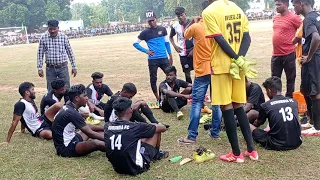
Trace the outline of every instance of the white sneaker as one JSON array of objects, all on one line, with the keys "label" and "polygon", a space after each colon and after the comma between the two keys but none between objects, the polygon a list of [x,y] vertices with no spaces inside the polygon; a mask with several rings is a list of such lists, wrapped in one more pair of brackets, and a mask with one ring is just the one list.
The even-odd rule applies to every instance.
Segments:
[{"label": "white sneaker", "polygon": [[305,130],[301,132],[302,136],[320,136],[320,130],[316,130],[313,126],[312,128]]},{"label": "white sneaker", "polygon": [[301,124],[301,127],[305,129],[315,127],[313,125],[308,122],[305,124]]}]

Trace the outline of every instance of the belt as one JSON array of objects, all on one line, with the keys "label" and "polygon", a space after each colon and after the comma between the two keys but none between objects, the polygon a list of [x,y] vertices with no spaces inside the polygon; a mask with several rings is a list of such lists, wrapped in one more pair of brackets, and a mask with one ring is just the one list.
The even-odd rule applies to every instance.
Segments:
[{"label": "belt", "polygon": [[47,62],[46,66],[52,68],[59,68],[66,67],[68,64],[67,60],[66,62],[59,64],[48,64]]}]

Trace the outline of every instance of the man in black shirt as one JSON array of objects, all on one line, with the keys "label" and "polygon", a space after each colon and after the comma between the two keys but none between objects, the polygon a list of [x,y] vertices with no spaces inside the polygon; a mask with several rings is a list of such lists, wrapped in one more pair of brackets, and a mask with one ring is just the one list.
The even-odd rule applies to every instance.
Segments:
[{"label": "man in black shirt", "polygon": [[97,72],[96,72],[91,75],[92,79],[92,84],[89,84],[87,87],[87,92],[89,100],[94,105],[94,112],[95,114],[100,116],[104,116],[104,114],[103,110],[106,104],[100,101],[103,97],[105,93],[109,97],[113,95],[113,93],[109,87],[105,84],[103,84],[103,73]]},{"label": "man in black shirt", "polygon": [[265,102],[265,100],[264,95],[260,86],[256,83],[250,82],[246,77],[246,90],[247,102],[244,107],[244,109],[247,115],[249,122],[252,124],[258,117],[261,106],[260,105]]},{"label": "man in black shirt", "polygon": [[300,90],[304,96],[310,96],[312,100],[312,118],[314,126],[309,129],[303,131],[302,134],[304,136],[320,136],[320,47],[320,37],[319,33],[320,29],[320,13],[312,10],[315,2],[314,0],[293,0],[294,8],[297,14],[305,16],[303,23],[302,50],[302,55],[301,61],[302,65],[301,70],[301,85]]},{"label": "man in black shirt", "polygon": [[51,86],[52,90],[51,90],[43,96],[43,97],[40,104],[40,110],[41,114],[44,114],[47,109],[57,102],[60,102],[62,98],[66,93],[66,88],[64,80],[60,79],[58,79],[51,82]]},{"label": "man in black shirt", "polygon": [[[119,116],[116,116],[115,111],[112,107],[113,102],[119,98],[121,97],[125,97],[129,99],[133,98],[137,92],[136,86],[132,83],[127,83],[125,84],[124,84],[122,89],[121,91],[116,93],[111,97],[106,104],[104,111],[104,114],[105,122],[113,122],[117,120]],[[132,105],[133,110],[133,114],[131,119],[130,120],[130,121],[135,122],[135,121],[140,122],[146,122],[145,118],[140,114],[142,113],[148,118],[151,123],[159,123],[155,118],[151,110],[148,106],[145,101],[141,100],[140,100],[138,101]]]},{"label": "man in black shirt", "polygon": [[57,103],[51,106],[45,113],[41,115],[38,113],[38,109],[34,101],[35,97],[36,99],[34,88],[34,84],[29,82],[22,82],[19,87],[19,92],[22,97],[14,106],[13,119],[12,123],[7,136],[6,141],[0,144],[8,144],[10,141],[18,123],[21,122],[21,132],[24,133],[26,128],[32,135],[32,136],[41,138],[49,140],[52,139],[52,135],[51,126],[46,122],[52,121],[57,113],[63,105],[61,103]]},{"label": "man in black shirt", "polygon": [[[281,95],[282,87],[281,78],[274,76],[267,79],[263,84],[266,90],[268,96],[270,100],[266,102],[261,104],[261,108],[260,110],[258,119],[253,124],[250,124],[250,128],[252,132],[253,139],[258,143],[262,145],[265,149],[276,150],[290,150],[298,148],[302,144],[301,132],[301,128],[299,122],[298,109],[298,105],[296,101],[291,98],[285,97]],[[256,128],[265,123],[266,119],[269,121],[270,131],[267,132],[261,129]]]},{"label": "man in black shirt", "polygon": [[160,124],[134,123],[130,121],[133,112],[132,108],[132,102],[129,98],[121,97],[113,102],[113,109],[115,109],[115,113],[120,118],[115,121],[107,123],[105,125],[104,138],[105,136],[105,145],[107,150],[106,155],[108,159],[111,163],[115,171],[121,174],[135,175],[140,174],[148,170],[150,166],[151,161],[163,159],[168,157],[169,153],[164,151],[160,151],[161,133],[165,132],[166,128],[164,125]]},{"label": "man in black shirt", "polygon": [[[166,76],[166,80],[160,83],[159,87],[160,101],[160,108],[165,112],[173,112],[177,113],[177,118],[180,119],[184,116],[180,109],[187,104],[187,99],[191,99],[191,96],[192,84],[188,83],[185,81],[178,79],[177,78],[177,71],[175,67],[174,66],[170,66],[165,69]],[[185,88],[181,93],[180,92],[180,88]]]},{"label": "man in black shirt", "polygon": [[[81,84],[70,87],[69,93],[70,101],[59,111],[55,117],[52,127],[52,132],[54,143],[56,149],[57,155],[64,157],[74,157],[83,156],[91,153],[91,152],[99,150],[105,152],[104,137],[103,132],[104,128],[102,127],[91,125],[86,124],[83,118],[77,110],[81,107],[86,106],[88,99],[85,86]],[[77,133],[76,129],[82,130]]]}]

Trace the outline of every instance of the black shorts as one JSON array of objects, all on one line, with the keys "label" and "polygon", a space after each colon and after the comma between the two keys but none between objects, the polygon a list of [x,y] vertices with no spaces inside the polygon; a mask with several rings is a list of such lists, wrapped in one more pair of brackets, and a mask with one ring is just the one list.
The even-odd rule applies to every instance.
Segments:
[{"label": "black shorts", "polygon": [[271,137],[266,131],[256,128],[258,129],[254,129],[252,133],[252,136],[255,142],[260,144],[263,147],[268,150],[272,150],[281,151],[291,150],[295,149],[299,147],[301,143],[296,147],[290,147],[280,146],[272,142]]},{"label": "black shorts", "polygon": [[304,95],[308,95],[313,96],[319,94],[320,94],[320,55],[318,54],[314,54],[310,62],[306,64],[303,64],[301,70],[301,83],[300,90]]},{"label": "black shorts", "polygon": [[193,64],[193,57],[191,56],[180,56],[180,61],[182,66],[183,72],[189,72],[193,70],[194,69]]},{"label": "black shorts", "polygon": [[45,115],[41,115],[39,118],[40,121],[41,119],[42,123],[39,128],[35,131],[35,133],[32,132],[27,125],[23,118],[21,118],[20,122],[21,120],[21,122],[24,126],[31,134],[32,136],[36,137],[40,137],[40,133],[44,130],[51,130],[52,124],[53,123],[49,124],[48,121],[51,122]]},{"label": "black shorts", "polygon": [[76,153],[76,145],[81,142],[83,142],[82,136],[80,134],[76,133],[75,137],[71,140],[67,147],[66,148],[63,144],[63,146],[58,146],[58,147],[56,146],[57,155],[64,157],[79,157],[80,155]]},{"label": "black shorts", "polygon": [[157,149],[151,145],[143,142],[141,143],[140,154],[142,155],[143,161],[143,167],[141,172],[139,173],[145,172],[150,168],[150,164],[152,160],[153,160],[157,153]]},{"label": "black shorts", "polygon": [[[162,101],[160,108],[165,112],[167,113],[172,112],[174,112],[173,108],[172,108],[168,102],[169,101],[163,100],[165,101]],[[186,104],[187,106],[187,100],[182,98],[176,98],[177,105],[179,109],[185,106]]]}]

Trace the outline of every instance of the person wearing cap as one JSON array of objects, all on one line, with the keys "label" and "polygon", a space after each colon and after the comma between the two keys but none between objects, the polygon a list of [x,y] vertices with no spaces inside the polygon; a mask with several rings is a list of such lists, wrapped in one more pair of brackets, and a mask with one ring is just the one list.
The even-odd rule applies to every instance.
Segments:
[{"label": "person wearing cap", "polygon": [[59,33],[59,22],[56,20],[50,20],[47,22],[48,28],[48,33],[41,37],[39,44],[38,52],[37,57],[37,64],[38,74],[40,77],[44,77],[43,66],[43,58],[45,54],[46,60],[45,59],[46,67],[46,73],[47,87],[48,91],[52,90],[51,82],[57,79],[61,79],[65,81],[68,89],[70,86],[70,79],[68,71],[68,57],[71,63],[72,69],[71,73],[75,77],[77,74],[75,59],[73,53],[67,36],[63,34]]},{"label": "person wearing cap", "polygon": [[[187,18],[184,7],[178,7],[175,9],[175,13],[179,21],[173,24],[171,27],[170,38],[169,36],[170,41],[177,53],[179,53],[181,65],[184,73],[185,73],[185,78],[188,83],[192,83],[191,72],[194,68],[193,67],[193,46],[194,48],[193,42],[189,39],[185,39],[184,34],[186,27],[190,24],[191,20]],[[177,35],[177,45],[175,42],[173,38],[173,37]]]},{"label": "person wearing cap", "polygon": [[[157,71],[160,66],[163,72],[169,66],[173,63],[172,54],[171,50],[168,36],[166,28],[157,25],[157,21],[155,13],[152,11],[146,11],[146,19],[149,25],[149,27],[142,31],[136,40],[134,41],[133,46],[138,50],[144,53],[148,54],[148,62],[151,88],[158,102],[159,98],[157,88]],[[144,40],[147,44],[148,48],[143,48],[139,43]],[[169,59],[167,58],[169,53]]]}]

